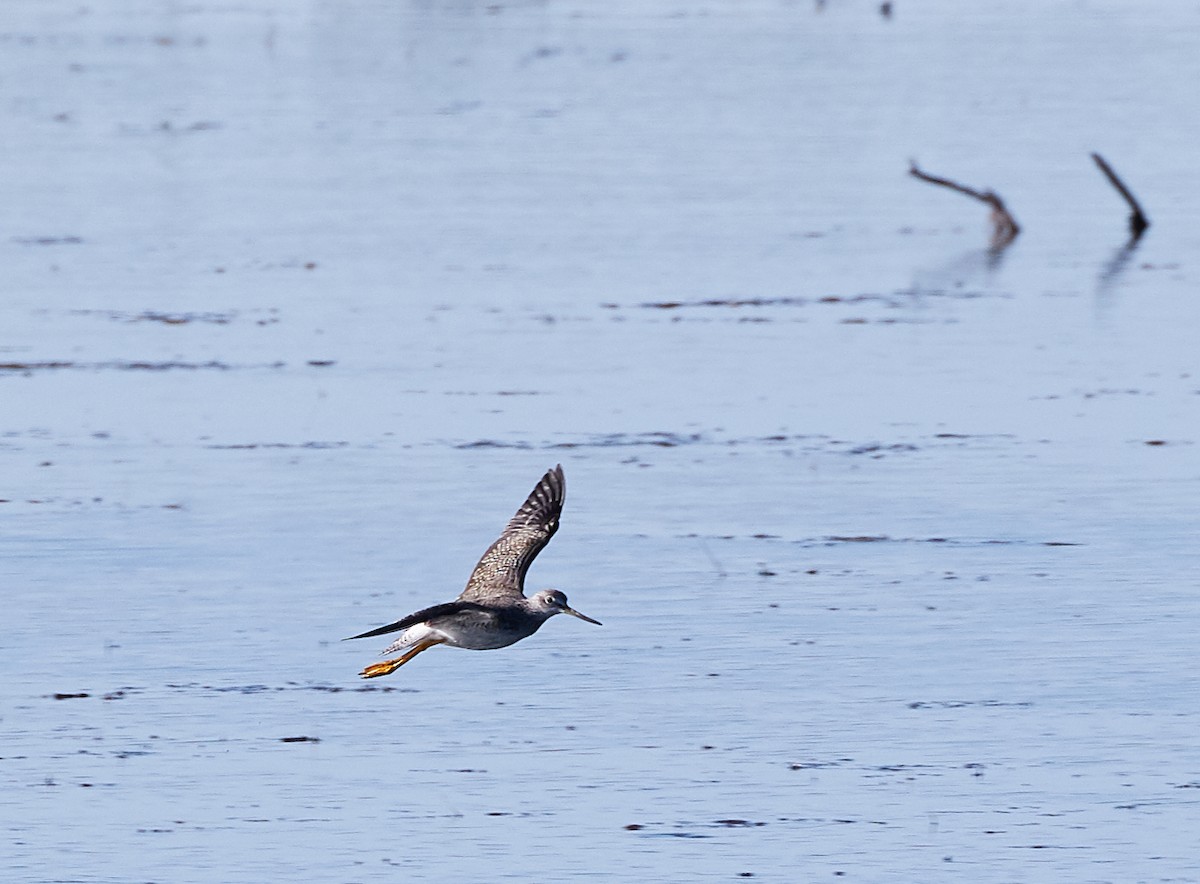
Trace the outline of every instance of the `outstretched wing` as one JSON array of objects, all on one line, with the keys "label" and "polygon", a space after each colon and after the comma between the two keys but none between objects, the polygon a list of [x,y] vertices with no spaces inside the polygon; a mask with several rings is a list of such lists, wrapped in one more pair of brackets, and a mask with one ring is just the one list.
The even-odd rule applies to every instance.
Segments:
[{"label": "outstretched wing", "polygon": [[502,597],[523,597],[524,579],[529,566],[557,531],[565,496],[565,478],[560,464],[545,474],[510,521],[499,538],[490,546],[476,566],[459,600],[468,601]]}]

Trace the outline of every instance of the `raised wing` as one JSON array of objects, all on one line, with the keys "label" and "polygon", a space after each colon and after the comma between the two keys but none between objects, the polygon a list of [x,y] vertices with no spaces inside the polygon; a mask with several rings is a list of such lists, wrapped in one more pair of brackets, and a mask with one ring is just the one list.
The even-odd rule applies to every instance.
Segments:
[{"label": "raised wing", "polygon": [[499,538],[490,546],[476,566],[459,600],[468,601],[508,596],[523,597],[525,576],[529,566],[557,531],[565,496],[565,478],[560,464],[545,474],[510,521]]}]

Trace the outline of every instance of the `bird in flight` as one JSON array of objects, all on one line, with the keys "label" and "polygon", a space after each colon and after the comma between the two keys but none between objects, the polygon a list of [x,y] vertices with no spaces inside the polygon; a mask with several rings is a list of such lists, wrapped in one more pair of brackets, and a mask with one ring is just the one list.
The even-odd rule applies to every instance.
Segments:
[{"label": "bird in flight", "polygon": [[383,651],[383,655],[399,653],[397,657],[369,665],[359,674],[366,679],[390,674],[423,651],[440,644],[474,650],[487,650],[508,646],[535,633],[547,619],[562,612],[596,625],[601,623],[570,608],[565,594],[556,589],[544,589],[527,598],[524,593],[524,582],[529,566],[557,531],[565,496],[565,477],[560,464],[543,476],[497,539],[483,555],[457,599],[417,611],[397,621],[346,639],[361,639],[404,630],[400,636]]}]

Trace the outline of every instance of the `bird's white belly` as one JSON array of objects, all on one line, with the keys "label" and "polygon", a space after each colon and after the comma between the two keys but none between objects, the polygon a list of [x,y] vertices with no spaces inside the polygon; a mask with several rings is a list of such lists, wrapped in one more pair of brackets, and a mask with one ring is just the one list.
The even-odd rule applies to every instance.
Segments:
[{"label": "bird's white belly", "polygon": [[441,632],[424,623],[420,623],[406,629],[396,640],[381,652],[383,656],[406,650],[425,638],[444,638]]},{"label": "bird's white belly", "polygon": [[506,647],[533,634],[541,623],[531,624],[532,628],[515,630],[508,628],[501,628],[492,615],[477,617],[435,618],[430,622],[419,623],[406,629],[399,638],[381,653],[387,655],[407,650],[425,639],[435,639],[448,646],[473,650],[488,650]]}]

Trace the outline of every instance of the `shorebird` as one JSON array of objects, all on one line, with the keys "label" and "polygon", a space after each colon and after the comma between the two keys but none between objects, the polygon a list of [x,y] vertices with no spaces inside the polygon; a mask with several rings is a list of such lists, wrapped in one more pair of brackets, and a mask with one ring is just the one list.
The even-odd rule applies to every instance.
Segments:
[{"label": "shorebird", "polygon": [[366,638],[404,630],[400,637],[381,652],[385,655],[402,651],[400,656],[367,666],[359,675],[367,679],[390,674],[422,652],[439,644],[474,650],[487,650],[508,646],[535,633],[547,619],[562,612],[596,625],[601,623],[570,608],[565,594],[556,589],[545,589],[527,598],[524,594],[524,580],[529,566],[557,531],[565,496],[565,478],[560,464],[543,476],[498,538],[481,557],[458,599],[417,611],[393,623],[353,636],[346,640]]}]

